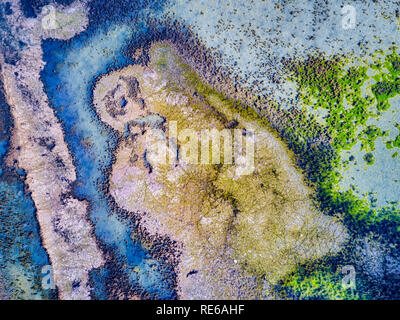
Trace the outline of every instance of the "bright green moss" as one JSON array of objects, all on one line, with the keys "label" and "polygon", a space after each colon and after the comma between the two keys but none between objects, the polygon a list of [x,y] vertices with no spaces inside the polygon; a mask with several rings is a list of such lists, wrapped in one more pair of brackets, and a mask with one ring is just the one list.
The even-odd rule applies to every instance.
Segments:
[{"label": "bright green moss", "polygon": [[[344,212],[359,218],[363,217],[370,221],[376,214],[371,215],[368,203],[359,207],[359,202],[356,197],[347,192],[343,193],[336,191],[340,176],[338,170],[342,162],[338,155],[339,151],[351,149],[357,142],[361,142],[361,150],[365,151],[364,160],[371,166],[374,162],[374,157],[372,153],[375,149],[375,143],[378,138],[386,139],[385,143],[387,149],[400,148],[400,135],[392,141],[388,140],[389,133],[384,131],[375,125],[367,124],[368,119],[379,117],[381,111],[387,108],[389,98],[399,94],[399,58],[394,49],[382,59],[376,55],[372,64],[362,64],[355,67],[345,68],[348,59],[338,57],[331,60],[326,60],[318,58],[310,58],[306,61],[290,66],[293,73],[293,80],[299,84],[301,100],[313,108],[323,108],[329,112],[325,127],[332,139],[334,151],[321,159],[316,159],[318,170],[309,172],[309,176],[312,181],[317,181],[318,197],[323,207],[332,212]],[[371,77],[375,79],[377,83],[371,87],[373,94],[372,96],[367,95],[362,88]],[[302,152],[301,148],[297,147],[300,151],[299,155],[300,159],[306,157],[306,163],[310,161],[309,152]],[[301,138],[290,137],[297,146],[301,143]],[[368,68],[376,72],[371,76],[367,75]],[[304,135],[294,131],[293,136]],[[357,210],[351,210],[354,206]]]},{"label": "bright green moss", "polygon": [[345,288],[342,284],[343,275],[339,272],[334,272],[327,268],[322,268],[309,273],[298,271],[286,279],[284,283],[285,287],[295,293],[298,298],[308,300],[358,300],[360,297],[356,290],[352,288]]},{"label": "bright green moss", "polygon": [[[346,59],[337,57],[331,60],[326,60],[319,58],[310,58],[293,66],[293,79],[299,84],[302,102],[314,109],[322,108],[328,111],[328,116],[326,120],[328,132],[333,139],[333,146],[338,150],[352,148],[358,141],[362,141],[362,149],[366,151],[374,150],[376,138],[387,136],[379,128],[367,125],[368,119],[378,117],[381,112],[390,108],[389,99],[400,93],[400,82],[398,66],[400,58],[394,51],[388,54],[382,64],[377,62],[369,66],[365,65],[345,69]],[[373,96],[364,95],[363,87],[370,76],[366,75],[369,67],[377,73],[372,77],[378,82],[371,87]]]},{"label": "bright green moss", "polygon": [[394,141],[391,141],[392,145],[395,147],[400,148],[400,129],[400,125],[396,123],[395,126],[396,128],[399,132],[399,133],[396,137]]}]

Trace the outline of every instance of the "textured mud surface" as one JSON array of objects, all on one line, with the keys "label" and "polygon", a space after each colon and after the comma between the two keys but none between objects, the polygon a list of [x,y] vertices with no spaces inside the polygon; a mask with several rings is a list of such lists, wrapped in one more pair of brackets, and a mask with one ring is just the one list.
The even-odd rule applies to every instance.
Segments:
[{"label": "textured mud surface", "polygon": [[[271,284],[292,270],[296,264],[338,251],[346,236],[345,228],[331,218],[320,214],[312,203],[310,191],[305,184],[288,151],[274,134],[232,110],[230,103],[217,94],[200,89],[197,76],[184,64],[170,44],[164,43],[151,46],[149,67],[131,66],[102,77],[97,83],[94,90],[94,104],[102,120],[123,133],[124,137],[120,141],[110,180],[110,193],[125,210],[142,212],[143,224],[150,233],[166,235],[178,243],[182,252],[178,275],[181,298],[257,298],[257,279],[251,280],[250,274],[266,277]],[[245,129],[254,134],[256,148],[253,169],[244,175],[240,174],[240,163],[229,164],[226,158],[220,166],[182,162],[186,144],[179,132],[175,149],[172,140],[173,130],[221,130],[233,124],[242,134]],[[166,141],[178,153],[177,157],[169,157],[168,163],[160,165],[156,159]],[[119,111],[114,109],[122,101]],[[208,145],[205,152],[210,152]]]}]

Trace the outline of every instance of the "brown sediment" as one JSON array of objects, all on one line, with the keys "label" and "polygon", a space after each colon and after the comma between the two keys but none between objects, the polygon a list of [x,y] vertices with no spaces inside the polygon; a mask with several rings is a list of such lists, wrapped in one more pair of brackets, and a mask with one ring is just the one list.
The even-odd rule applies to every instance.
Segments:
[{"label": "brown sediment", "polygon": [[[41,44],[41,38],[50,35],[47,31],[42,29],[40,19],[32,20],[24,19],[20,9],[13,6],[13,14],[7,17],[9,25],[20,25],[14,36],[22,40],[29,36],[29,44],[20,53],[20,58],[15,65],[6,63],[3,57],[0,57],[6,99],[13,117],[14,126],[11,138],[11,147],[7,161],[8,165],[23,169],[26,173],[26,182],[35,205],[43,244],[47,251],[52,265],[54,279],[61,299],[89,299],[90,288],[88,282],[88,272],[92,269],[101,266],[103,262],[102,255],[92,235],[92,228],[86,217],[87,203],[76,199],[70,195],[71,185],[76,179],[75,169],[66,144],[64,140],[62,129],[48,103],[39,75],[43,67]],[[63,39],[68,38],[84,29],[87,22],[84,17],[80,24],[65,33],[61,30],[51,32],[51,36]],[[57,165],[61,161],[63,166]]]},{"label": "brown sediment", "polygon": [[[293,156],[275,134],[259,124],[255,119],[240,116],[229,103],[210,90],[197,91],[202,85],[188,66],[180,60],[177,50],[170,42],[155,43],[149,50],[149,63],[146,67],[133,65],[104,76],[97,84],[107,83],[107,79],[129,74],[139,80],[141,96],[145,102],[147,115],[159,115],[168,121],[177,120],[181,129],[193,129],[239,127],[244,133],[253,131],[256,135],[257,147],[254,173],[242,177],[237,175],[237,166],[190,165],[173,162],[161,164],[146,159],[146,155],[155,151],[151,147],[162,141],[168,140],[171,134],[164,126],[162,130],[147,123],[139,130],[129,132],[130,136],[119,144],[110,180],[110,193],[121,207],[127,210],[139,212],[142,226],[152,235],[162,235],[174,240],[181,251],[180,262],[176,269],[180,298],[246,298],[256,298],[262,295],[263,277],[269,286],[289,272],[293,271],[296,265],[338,251],[346,236],[346,230],[335,219],[322,215],[315,207],[311,199],[312,191],[306,185],[301,174],[295,166]],[[115,121],[115,117],[107,116],[107,105],[102,102],[99,87],[94,88],[94,102],[101,119],[107,123]],[[125,117],[113,127],[125,127],[132,119]]]}]

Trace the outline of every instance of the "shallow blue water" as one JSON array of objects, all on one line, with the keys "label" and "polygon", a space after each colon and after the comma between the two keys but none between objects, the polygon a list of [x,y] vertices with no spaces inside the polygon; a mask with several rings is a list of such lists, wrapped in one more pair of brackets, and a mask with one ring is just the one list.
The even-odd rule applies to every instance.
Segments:
[{"label": "shallow blue water", "polygon": [[122,287],[126,286],[128,291],[132,289],[141,292],[147,292],[151,297],[163,299],[175,298],[176,294],[173,285],[173,267],[152,258],[148,251],[139,243],[132,239],[135,231],[132,221],[122,218],[111,206],[103,192],[101,186],[105,179],[105,171],[111,165],[113,148],[117,145],[112,132],[98,118],[91,105],[91,93],[95,78],[110,71],[111,68],[121,68],[131,62],[123,53],[130,40],[147,30],[141,25],[129,24],[109,25],[90,29],[69,41],[44,41],[42,45],[46,64],[41,76],[52,107],[55,109],[57,117],[62,121],[65,134],[65,139],[74,158],[77,174],[77,181],[73,191],[78,197],[88,200],[90,204],[89,216],[94,226],[95,236],[99,239],[104,251],[112,253],[112,262],[93,272],[91,278],[94,289],[92,293],[94,298],[101,299],[110,298],[110,283],[116,280],[115,271],[123,283]]}]

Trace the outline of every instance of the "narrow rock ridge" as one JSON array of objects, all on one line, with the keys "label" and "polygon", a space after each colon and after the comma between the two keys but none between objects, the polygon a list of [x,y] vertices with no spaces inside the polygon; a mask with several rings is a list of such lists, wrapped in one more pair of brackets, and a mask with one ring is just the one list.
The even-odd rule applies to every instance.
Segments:
[{"label": "narrow rock ridge", "polygon": [[10,151],[6,164],[22,169],[26,172],[26,182],[34,200],[44,246],[48,252],[53,269],[54,282],[58,288],[60,299],[90,299],[90,288],[88,282],[88,273],[91,269],[99,267],[104,263],[101,252],[96,243],[91,226],[87,219],[87,202],[75,199],[71,194],[71,185],[76,179],[75,169],[64,138],[62,128],[49,104],[39,77],[44,65],[42,58],[41,39],[48,36],[63,39],[67,39],[85,29],[87,22],[85,8],[77,2],[66,8],[58,7],[61,13],[65,12],[75,22],[66,29],[44,30],[40,16],[36,19],[25,19],[15,0],[12,4],[13,15],[7,16],[7,21],[16,39],[26,44],[19,56],[19,60],[14,64],[5,63],[4,56],[0,55],[1,71],[7,101],[10,106],[14,122]]}]

